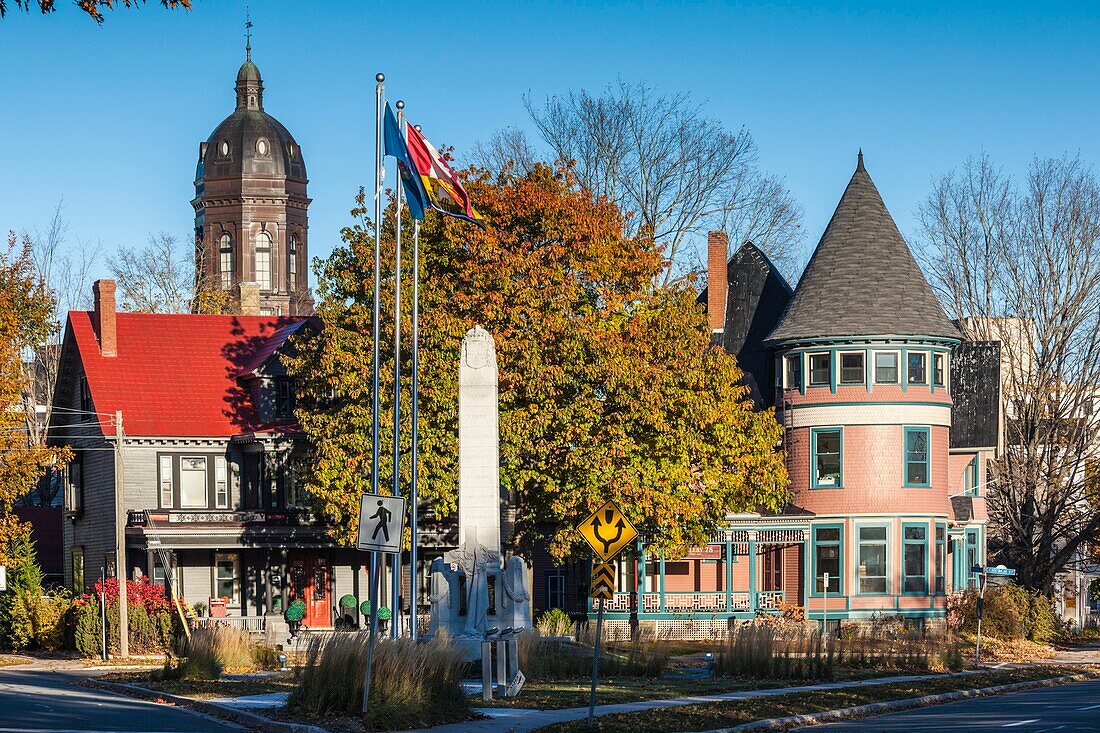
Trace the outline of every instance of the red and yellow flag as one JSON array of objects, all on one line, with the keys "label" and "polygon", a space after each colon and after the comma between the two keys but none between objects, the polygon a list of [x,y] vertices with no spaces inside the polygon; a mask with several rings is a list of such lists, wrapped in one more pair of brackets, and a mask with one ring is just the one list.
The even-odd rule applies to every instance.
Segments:
[{"label": "red and yellow flag", "polygon": [[[468,220],[481,226],[485,225],[484,217],[475,209],[469,196],[458,177],[445,160],[412,124],[407,124],[407,141],[408,150],[430,200],[432,207],[444,214]],[[442,206],[443,202],[449,202],[459,208],[461,212]]]}]

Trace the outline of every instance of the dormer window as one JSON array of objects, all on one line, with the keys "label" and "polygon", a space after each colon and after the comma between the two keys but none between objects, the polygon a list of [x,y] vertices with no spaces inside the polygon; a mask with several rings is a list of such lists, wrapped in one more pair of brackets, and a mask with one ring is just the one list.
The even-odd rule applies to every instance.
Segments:
[{"label": "dormer window", "polygon": [[289,377],[279,377],[275,379],[276,395],[275,405],[276,409],[276,417],[280,419],[288,419],[294,417],[295,401],[295,392],[293,382]]}]

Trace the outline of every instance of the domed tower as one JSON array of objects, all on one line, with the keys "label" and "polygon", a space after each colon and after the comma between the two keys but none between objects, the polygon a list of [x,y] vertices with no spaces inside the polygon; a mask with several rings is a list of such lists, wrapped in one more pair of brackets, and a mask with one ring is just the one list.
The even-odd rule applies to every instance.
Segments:
[{"label": "domed tower", "polygon": [[782,404],[776,404],[787,433],[788,465],[797,505],[811,516],[811,608],[826,591],[822,578],[829,573],[828,595],[844,597],[847,617],[883,611],[919,617],[943,616],[945,606],[948,530],[953,523],[950,436],[952,421],[951,355],[961,336],[944,312],[894,222],[865,167],[860,153],[857,166],[780,322],[766,340],[775,351]]},{"label": "domed tower", "polygon": [[260,288],[260,314],[289,315],[312,313],[307,274],[308,217],[307,176],[301,148],[283,125],[264,111],[262,76],[252,61],[250,43],[236,79],[236,108],[200,145],[196,176],[195,218],[197,270],[211,283],[236,295],[241,283],[256,283]]}]

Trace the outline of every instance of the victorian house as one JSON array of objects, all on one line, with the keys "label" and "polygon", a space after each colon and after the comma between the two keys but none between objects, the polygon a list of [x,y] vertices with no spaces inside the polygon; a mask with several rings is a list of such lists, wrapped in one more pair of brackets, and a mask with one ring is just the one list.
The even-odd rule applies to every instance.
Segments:
[{"label": "victorian house", "polygon": [[[610,626],[641,626],[683,638],[708,638],[760,613],[775,613],[786,604],[802,606],[810,620],[832,624],[895,614],[919,624],[943,622],[949,592],[973,582],[971,567],[984,562],[986,541],[985,465],[999,447],[996,412],[999,356],[996,345],[963,343],[959,330],[945,315],[886,207],[860,156],[857,167],[797,286],[793,290],[760,249],[747,242],[728,258],[726,234],[712,231],[708,239],[708,288],[699,296],[708,313],[713,343],[736,355],[755,404],[774,411],[782,425],[793,499],[784,512],[729,515],[724,527],[709,544],[676,558],[646,553],[642,547],[619,561],[619,592],[607,606]],[[575,585],[567,569],[549,569],[536,582],[536,606],[550,606]]]}]

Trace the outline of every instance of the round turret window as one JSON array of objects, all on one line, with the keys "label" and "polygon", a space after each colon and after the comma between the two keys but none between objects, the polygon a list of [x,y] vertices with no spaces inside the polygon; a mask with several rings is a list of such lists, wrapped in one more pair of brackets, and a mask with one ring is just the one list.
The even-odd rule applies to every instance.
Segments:
[{"label": "round turret window", "polygon": [[296,158],[297,152],[296,145],[292,143],[288,146],[289,155],[292,159]]},{"label": "round turret window", "polygon": [[264,139],[259,139],[256,144],[256,148],[259,155],[264,156],[268,154],[268,142]]},{"label": "round turret window", "polygon": [[223,140],[220,144],[219,149],[222,157],[226,157],[229,155],[230,147],[228,141]]}]

